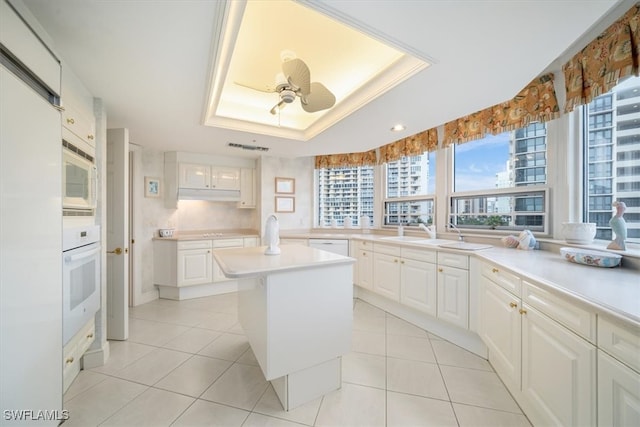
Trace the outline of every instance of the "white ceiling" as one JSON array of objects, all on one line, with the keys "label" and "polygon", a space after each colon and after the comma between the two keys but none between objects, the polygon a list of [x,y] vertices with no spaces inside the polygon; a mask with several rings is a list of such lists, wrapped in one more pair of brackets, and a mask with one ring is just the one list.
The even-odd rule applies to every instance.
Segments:
[{"label": "white ceiling", "polygon": [[[109,128],[127,127],[133,143],[163,151],[186,151],[213,154],[254,156],[258,154],[226,147],[229,142],[269,147],[268,155],[292,157],[368,150],[436,126],[511,98],[536,76],[546,70],[559,70],[562,59],[582,46],[634,4],[629,0],[466,0],[419,0],[301,1],[307,6],[328,15],[418,58],[429,58],[432,65],[408,79],[306,142],[248,132],[203,126],[208,93],[212,52],[216,52],[220,30],[228,4],[211,0],[130,0],[23,0],[53,41],[53,48],[70,66],[92,93],[105,103]],[[264,38],[273,32],[287,29],[264,22]],[[399,121],[407,126],[405,131],[393,133],[388,129]],[[323,34],[312,34],[319,41]]]}]

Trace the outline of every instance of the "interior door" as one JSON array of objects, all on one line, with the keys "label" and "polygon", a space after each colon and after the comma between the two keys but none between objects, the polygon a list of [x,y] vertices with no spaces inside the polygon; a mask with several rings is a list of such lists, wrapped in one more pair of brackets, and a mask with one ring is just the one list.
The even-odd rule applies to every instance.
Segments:
[{"label": "interior door", "polygon": [[129,233],[128,219],[129,211],[128,205],[129,201],[129,146],[128,129],[108,129],[107,134],[107,198],[106,202],[107,218],[107,339],[124,340],[128,339],[129,273],[129,255],[128,251]]}]

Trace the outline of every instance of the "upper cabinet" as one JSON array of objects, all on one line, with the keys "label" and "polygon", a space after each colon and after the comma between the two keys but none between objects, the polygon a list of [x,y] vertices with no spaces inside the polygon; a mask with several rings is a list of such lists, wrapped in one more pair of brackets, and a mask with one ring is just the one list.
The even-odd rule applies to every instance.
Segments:
[{"label": "upper cabinet", "polygon": [[177,208],[177,200],[236,201],[239,208],[255,208],[255,162],[251,159],[236,158],[198,154],[173,152],[166,152],[165,157],[165,205],[169,208]]},{"label": "upper cabinet", "polygon": [[79,79],[66,64],[63,64],[62,79],[62,98],[61,96],[63,110],[62,119],[62,124],[65,130],[62,138],[82,149],[84,144],[88,145],[95,148],[95,116],[93,112],[93,97]]}]

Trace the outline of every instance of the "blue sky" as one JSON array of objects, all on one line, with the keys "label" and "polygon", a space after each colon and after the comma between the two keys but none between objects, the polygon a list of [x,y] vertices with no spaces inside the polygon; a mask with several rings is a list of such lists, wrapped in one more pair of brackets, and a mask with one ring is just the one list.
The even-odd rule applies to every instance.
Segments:
[{"label": "blue sky", "polygon": [[509,158],[509,143],[510,133],[506,132],[495,136],[489,135],[482,139],[455,146],[455,170],[456,186],[455,191],[468,191],[495,188],[495,173],[506,170],[506,163]]}]

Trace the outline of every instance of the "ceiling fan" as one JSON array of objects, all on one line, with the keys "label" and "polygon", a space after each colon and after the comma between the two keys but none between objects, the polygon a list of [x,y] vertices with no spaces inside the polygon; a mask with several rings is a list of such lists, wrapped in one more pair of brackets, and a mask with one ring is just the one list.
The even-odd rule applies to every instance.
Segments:
[{"label": "ceiling fan", "polygon": [[310,72],[308,67],[305,62],[298,58],[285,59],[282,64],[282,69],[283,73],[279,73],[276,79],[276,87],[269,86],[261,87],[236,82],[236,84],[263,92],[273,93],[274,92],[279,94],[280,100],[269,112],[274,115],[287,104],[291,103],[299,96],[301,105],[304,111],[311,113],[330,108],[335,104],[336,99],[334,94],[321,83],[317,82],[310,82]]}]

